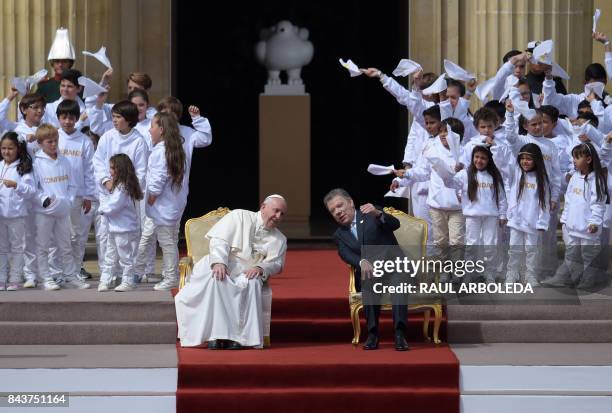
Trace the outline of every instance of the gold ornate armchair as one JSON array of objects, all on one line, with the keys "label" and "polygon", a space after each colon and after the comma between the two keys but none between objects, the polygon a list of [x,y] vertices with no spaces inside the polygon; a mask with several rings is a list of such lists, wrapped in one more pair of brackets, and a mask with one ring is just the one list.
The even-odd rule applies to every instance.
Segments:
[{"label": "gold ornate armchair", "polygon": [[[414,217],[407,214],[402,211],[388,207],[383,210],[398,219],[401,225],[394,233],[400,246],[407,255],[414,255],[414,247],[420,247],[420,257],[426,257],[426,246],[428,235],[426,221]],[[433,299],[429,297],[420,304],[418,296],[412,296],[408,299],[415,302],[408,305],[408,310],[424,310],[423,336],[427,341],[431,341],[429,334],[429,326],[432,310],[434,315],[433,343],[438,344],[441,342],[439,338],[439,330],[442,318],[442,303],[441,299]],[[361,292],[356,292],[355,279],[355,269],[349,265],[349,299],[351,318],[354,334],[352,342],[353,345],[358,345],[360,339],[361,329],[359,313],[363,306],[362,297]],[[383,305],[382,309],[387,310],[391,310],[391,305]],[[418,281],[425,281],[422,273]]]},{"label": "gold ornate armchair", "polygon": [[[200,217],[189,219],[185,224],[184,230],[185,234],[187,249],[187,256],[182,258],[179,263],[179,270],[180,274],[179,289],[181,289],[189,282],[189,278],[192,272],[194,264],[209,253],[209,241],[205,236],[208,231],[225,215],[230,212],[230,209],[221,207],[216,210],[210,212]],[[270,334],[272,291],[267,281],[262,285],[262,313],[264,320],[264,347],[270,347]]]}]

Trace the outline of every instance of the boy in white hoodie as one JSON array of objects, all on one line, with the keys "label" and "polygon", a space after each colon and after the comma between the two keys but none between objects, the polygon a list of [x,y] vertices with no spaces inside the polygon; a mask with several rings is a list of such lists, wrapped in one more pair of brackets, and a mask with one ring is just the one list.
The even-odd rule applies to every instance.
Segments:
[{"label": "boy in white hoodie", "polygon": [[57,290],[61,288],[51,275],[49,267],[49,251],[52,245],[56,247],[63,272],[59,279],[64,281],[66,285],[81,289],[89,288],[89,284],[85,283],[78,278],[79,271],[75,265],[70,240],[70,211],[76,191],[76,187],[73,179],[71,166],[68,160],[58,153],[58,132],[51,124],[42,124],[36,131],[37,141],[41,149],[36,154],[34,162],[34,170],[38,193],[35,204],[37,236],[36,238],[38,270],[40,275],[44,280],[44,290]]},{"label": "boy in white hoodie", "polygon": [[80,116],[80,109],[77,101],[65,100],[58,104],[56,113],[60,124],[58,149],[60,154],[64,156],[71,163],[73,179],[77,187],[76,194],[70,213],[71,231],[71,241],[75,263],[78,269],[82,268],[85,249],[85,245],[83,231],[89,232],[89,228],[84,228],[84,221],[82,216],[90,213],[92,206],[92,201],[96,199],[96,189],[94,180],[93,161],[94,150],[90,139],[78,130],[75,126]]},{"label": "boy in white hoodie", "polygon": [[[116,154],[123,153],[129,157],[134,167],[140,186],[144,187],[147,165],[147,156],[148,150],[143,138],[135,128],[138,121],[138,108],[130,101],[121,101],[114,105],[112,109],[113,124],[114,128],[105,133],[100,139],[93,159],[95,183],[98,188],[99,201],[101,209],[108,198],[108,194],[113,188],[109,166],[111,157]],[[104,262],[117,262],[118,258],[115,244],[108,237],[108,222],[103,215],[100,221],[100,234],[98,241],[106,244],[106,257],[110,254],[110,258]],[[100,273],[109,272],[116,274],[115,269],[107,268],[105,263]]]}]

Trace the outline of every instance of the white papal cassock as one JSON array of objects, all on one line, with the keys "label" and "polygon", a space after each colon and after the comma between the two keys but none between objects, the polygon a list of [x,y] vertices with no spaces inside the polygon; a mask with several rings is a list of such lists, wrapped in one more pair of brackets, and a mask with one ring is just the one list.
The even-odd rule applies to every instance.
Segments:
[{"label": "white papal cassock", "polygon": [[[175,297],[175,303],[178,326],[178,336],[183,347],[196,346],[208,341],[221,339],[235,341],[244,346],[262,347],[263,343],[263,324],[261,300],[262,283],[271,275],[281,272],[284,264],[286,248],[286,237],[277,229],[267,230],[263,224],[261,213],[242,210],[234,210],[223,217],[206,235],[210,242],[209,254],[196,263],[189,281]],[[212,266],[217,263],[223,263],[228,267],[229,276],[221,281],[215,279],[212,272]],[[255,266],[260,267],[263,271],[261,278],[247,279],[243,272]]]}]

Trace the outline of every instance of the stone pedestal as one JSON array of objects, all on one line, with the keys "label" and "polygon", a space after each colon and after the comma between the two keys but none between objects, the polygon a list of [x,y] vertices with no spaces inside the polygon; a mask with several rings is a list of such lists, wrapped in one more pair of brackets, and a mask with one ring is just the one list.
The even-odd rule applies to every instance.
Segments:
[{"label": "stone pedestal", "polygon": [[285,197],[289,205],[288,214],[280,228],[288,238],[301,238],[309,236],[310,205],[311,201],[310,162],[311,151],[310,136],[311,123],[310,118],[310,95],[283,96],[265,95],[261,94],[259,100],[259,188],[260,198],[273,193],[278,193]]}]

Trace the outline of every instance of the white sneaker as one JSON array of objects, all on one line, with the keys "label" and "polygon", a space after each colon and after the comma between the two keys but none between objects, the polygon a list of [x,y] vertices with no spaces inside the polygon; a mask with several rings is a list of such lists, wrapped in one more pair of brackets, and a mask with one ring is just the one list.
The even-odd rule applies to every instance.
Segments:
[{"label": "white sneaker", "polygon": [[23,288],[35,288],[36,286],[36,281],[32,280],[26,280],[24,284],[23,283]]},{"label": "white sneaker", "polygon": [[74,277],[76,278],[68,278],[64,279],[64,281],[65,285],[73,288],[80,289],[86,289],[90,288],[90,284],[86,283],[78,278]]},{"label": "white sneaker", "polygon": [[146,274],[142,276],[138,279],[138,277],[134,277],[138,280],[136,282],[142,283],[144,284],[149,282],[148,277]]},{"label": "white sneaker", "polygon": [[174,288],[178,287],[178,282],[175,280],[171,280],[165,279],[160,282],[156,284],[155,283],[154,290],[159,291],[168,291]]},{"label": "white sneaker", "polygon": [[9,284],[6,289],[8,291],[17,291],[19,289],[19,285],[16,283],[9,283]]},{"label": "white sneaker", "polygon": [[135,286],[132,284],[128,282],[122,282],[121,284],[114,289],[114,291],[119,292],[124,292],[131,291],[135,290]]},{"label": "white sneaker", "polygon": [[44,282],[44,290],[49,291],[51,291],[60,290],[60,286],[53,280],[48,280]]},{"label": "white sneaker", "polygon": [[109,285],[107,283],[101,282],[100,282],[98,286],[98,292],[102,292],[109,291]]}]

